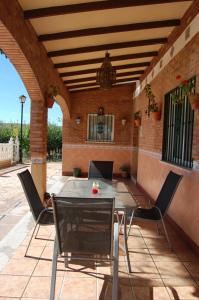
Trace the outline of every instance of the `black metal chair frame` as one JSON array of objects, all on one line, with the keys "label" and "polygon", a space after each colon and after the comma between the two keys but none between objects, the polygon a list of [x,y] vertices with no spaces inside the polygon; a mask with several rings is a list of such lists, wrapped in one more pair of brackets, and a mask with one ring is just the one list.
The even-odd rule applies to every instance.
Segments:
[{"label": "black metal chair frame", "polygon": [[[164,218],[173,198],[176,191],[181,180],[183,176],[170,171],[166,178],[164,183],[158,196],[154,206],[153,206],[149,208],[143,208],[139,207],[134,210],[131,215],[129,225],[128,236],[129,236],[133,220],[140,220],[147,221],[156,222],[157,226],[158,234],[159,232],[159,223],[163,223],[162,224],[165,234],[168,244],[169,248],[172,249],[172,246],[169,237],[164,220]],[[157,205],[161,202],[162,196],[162,194],[169,181],[174,176],[176,181],[171,191],[166,207],[162,213],[161,209]],[[158,218],[153,219],[153,216],[147,218],[143,217],[142,218],[142,213],[145,212],[149,212],[150,215],[150,211],[155,210],[153,209],[157,210]],[[140,209],[140,216],[135,216],[136,212],[139,212]]]},{"label": "black metal chair frame", "polygon": [[[112,296],[112,300],[118,300],[118,266],[119,244],[119,228],[118,223],[114,223],[114,199],[100,199],[100,201],[104,202],[112,200],[112,226],[110,242],[111,244],[111,249],[110,254],[107,258],[103,256],[103,257],[97,256],[99,257],[92,258],[92,256],[86,257],[84,254],[83,258],[80,256],[72,256],[72,260],[78,260],[95,261],[93,262],[102,261],[108,261],[112,262],[113,266],[113,275]],[[54,244],[53,258],[52,267],[51,286],[50,293],[50,300],[54,300],[56,281],[56,274],[58,257],[65,259],[66,266],[68,266],[68,259],[71,258],[68,253],[63,250],[62,245],[60,238],[60,232],[58,226],[58,221],[59,217],[57,215],[56,206],[59,201],[63,206],[67,201],[78,200],[78,198],[66,197],[57,197],[53,195],[52,202],[53,200],[53,206],[55,225],[56,232],[56,236]],[[86,200],[85,197],[80,206],[84,208],[84,201],[91,200],[93,204],[91,205],[95,206],[95,199],[91,198],[91,199],[87,198]],[[100,207],[98,202],[97,210]],[[81,255],[81,251],[77,253]],[[64,252],[64,255],[61,254]],[[86,207],[87,202],[85,206]]]},{"label": "black metal chair frame", "polygon": [[91,179],[99,178],[104,179],[112,180],[113,174],[113,161],[90,161],[89,164],[88,178]]},{"label": "black metal chair frame", "polygon": [[[29,257],[29,255],[27,255],[30,245],[34,235],[35,233],[35,238],[44,240],[51,241],[51,239],[43,238],[39,238],[38,235],[41,224],[43,226],[53,225],[54,224],[53,215],[53,210],[47,207],[48,203],[47,201],[46,206],[43,206],[31,175],[28,169],[26,169],[26,170],[22,172],[17,174],[19,178],[21,183],[28,202],[33,216],[36,223],[30,238],[29,241],[28,245],[25,252],[25,257]],[[42,222],[42,218],[45,216],[46,221]],[[49,201],[51,200],[50,198]]]}]

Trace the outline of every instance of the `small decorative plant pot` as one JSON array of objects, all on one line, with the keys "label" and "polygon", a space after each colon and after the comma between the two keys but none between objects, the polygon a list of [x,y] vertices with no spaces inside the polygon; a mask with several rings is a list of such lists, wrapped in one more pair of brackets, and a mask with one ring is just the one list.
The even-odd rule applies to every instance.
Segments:
[{"label": "small decorative plant pot", "polygon": [[197,93],[195,94],[190,94],[188,97],[193,111],[194,110],[198,110],[199,108],[199,94]]},{"label": "small decorative plant pot", "polygon": [[158,112],[151,112],[151,116],[154,121],[159,121],[161,118],[161,111],[156,111]]},{"label": "small decorative plant pot", "polygon": [[80,177],[81,175],[81,169],[79,168],[74,168],[73,171],[73,176],[76,177]]},{"label": "small decorative plant pot", "polygon": [[48,97],[46,101],[47,107],[48,108],[52,108],[54,104],[55,101],[54,98]]},{"label": "small decorative plant pot", "polygon": [[121,171],[121,174],[122,178],[128,178],[128,172],[126,171]]},{"label": "small decorative plant pot", "polygon": [[134,122],[134,126],[136,127],[140,127],[141,125],[141,119],[135,119]]}]

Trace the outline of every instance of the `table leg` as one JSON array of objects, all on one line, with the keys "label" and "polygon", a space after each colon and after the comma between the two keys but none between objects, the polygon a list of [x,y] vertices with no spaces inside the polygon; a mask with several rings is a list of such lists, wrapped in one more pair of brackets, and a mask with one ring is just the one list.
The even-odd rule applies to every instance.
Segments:
[{"label": "table leg", "polygon": [[131,266],[130,262],[128,249],[127,238],[128,238],[127,233],[127,226],[126,213],[124,213],[124,239],[125,253],[127,261],[127,268],[129,273],[131,273]]}]

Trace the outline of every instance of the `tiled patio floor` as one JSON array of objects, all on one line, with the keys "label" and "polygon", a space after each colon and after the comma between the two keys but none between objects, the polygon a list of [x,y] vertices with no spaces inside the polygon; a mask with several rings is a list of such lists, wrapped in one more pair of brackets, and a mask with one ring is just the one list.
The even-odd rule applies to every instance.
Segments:
[{"label": "tiled patio floor", "polygon": [[[168,230],[172,241],[174,252],[169,251],[165,238],[162,234],[158,235],[155,225],[150,223],[138,223],[133,226],[128,242],[132,269],[132,273],[128,274],[124,255],[120,252],[119,273],[120,282],[119,295],[119,299],[124,300],[129,300],[133,299],[138,300],[186,300],[199,299],[199,258],[193,253],[168,224]],[[33,240],[29,252],[30,256],[38,256],[38,259],[28,258],[24,258],[24,254],[30,233],[26,237],[2,271],[0,275],[0,299],[49,299],[51,268],[51,262],[42,259],[52,259],[52,252],[53,242],[36,239]],[[69,264],[69,268],[65,269],[61,261],[58,266],[58,272],[56,294],[56,299],[85,300],[106,300],[111,299],[110,266],[106,265],[94,265],[86,266],[82,261],[80,266]],[[54,232],[53,227],[43,228],[40,231],[40,236],[53,238]],[[144,204],[146,202],[143,196],[137,196],[139,203]],[[133,188],[134,191],[137,195],[137,191]],[[122,242],[122,234],[120,237]]]}]

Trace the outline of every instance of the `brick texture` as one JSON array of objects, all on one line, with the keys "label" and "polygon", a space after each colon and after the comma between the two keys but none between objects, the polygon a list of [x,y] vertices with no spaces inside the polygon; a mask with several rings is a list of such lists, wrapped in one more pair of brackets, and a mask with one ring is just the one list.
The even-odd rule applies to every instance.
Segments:
[{"label": "brick texture", "polygon": [[[157,101],[162,108],[162,115],[161,120],[156,122],[151,120],[145,113],[148,104],[148,100],[143,91],[139,97],[134,100],[134,111],[141,110],[142,112],[142,133],[139,137],[139,147],[148,150],[158,152],[162,152],[163,121],[164,109],[164,100],[165,94],[177,86],[180,82],[176,80],[176,75],[180,74],[184,79],[188,79],[195,75],[196,75],[196,92],[199,92],[199,58],[198,54],[199,44],[199,34],[197,34],[182,51],[172,59],[172,60],[159,74],[151,83],[152,89]],[[194,128],[193,141],[193,155],[194,159],[199,159],[199,148],[198,150],[199,132],[198,128],[199,124],[198,110],[195,114]]]},{"label": "brick texture", "polygon": [[[63,173],[67,174],[72,168],[77,166],[81,167],[84,172],[87,172],[89,159],[102,160],[114,160],[115,164],[114,172],[119,173],[119,167],[123,163],[127,163],[131,164],[131,151],[121,148],[118,152],[118,149],[108,148],[108,146],[120,147],[131,146],[132,142],[132,97],[135,86],[133,85],[125,85],[127,86],[115,87],[107,91],[101,90],[71,93],[71,120],[64,120],[63,133],[63,144],[78,144],[83,146],[86,144],[91,145],[95,145],[92,150],[78,147],[76,150],[70,150],[71,152],[69,156],[69,150],[63,149]],[[89,113],[97,113],[98,109],[100,106],[104,107],[105,114],[113,114],[115,117],[114,138],[114,142],[109,144],[99,144],[99,150],[97,147],[98,144],[94,143],[87,143],[87,117]],[[74,122],[77,117],[81,117],[81,122],[79,126]],[[121,121],[124,116],[127,120],[126,126],[122,126]]]}]

